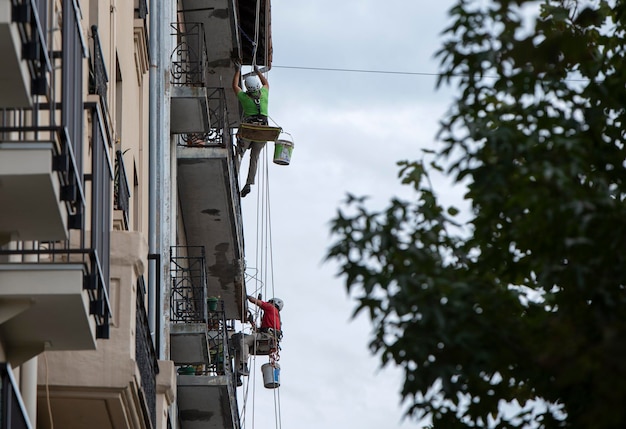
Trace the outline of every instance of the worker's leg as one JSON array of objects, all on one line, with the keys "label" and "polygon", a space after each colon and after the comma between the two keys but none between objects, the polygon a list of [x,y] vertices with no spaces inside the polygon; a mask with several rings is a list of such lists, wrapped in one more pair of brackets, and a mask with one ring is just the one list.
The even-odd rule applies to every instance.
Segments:
[{"label": "worker's leg", "polygon": [[265,145],[265,142],[252,142],[250,146],[251,150],[250,157],[248,174],[246,182],[246,185],[253,185],[255,182],[255,178],[256,174],[259,155],[261,151]]},{"label": "worker's leg", "polygon": [[244,335],[242,339],[242,357],[241,355],[242,361],[240,365],[241,366],[237,366],[239,372],[243,375],[248,375],[249,372],[247,364],[249,357],[250,351],[250,347],[254,347],[256,339],[255,334],[250,335]]},{"label": "worker's leg", "polygon": [[231,340],[234,346],[235,356],[234,355],[235,361],[235,369],[236,369],[240,367],[243,350],[243,334],[241,333],[234,333],[236,334],[232,335]]},{"label": "worker's leg", "polygon": [[237,140],[236,151],[238,155],[242,158],[246,150],[250,147],[251,141],[246,139],[238,138]]}]

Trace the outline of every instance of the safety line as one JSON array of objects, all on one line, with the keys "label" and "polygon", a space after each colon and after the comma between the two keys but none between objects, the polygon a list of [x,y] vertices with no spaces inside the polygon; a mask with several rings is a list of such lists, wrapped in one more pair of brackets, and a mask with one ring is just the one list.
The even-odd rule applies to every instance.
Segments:
[{"label": "safety line", "polygon": [[[269,152],[268,148],[269,142],[266,142],[259,155],[260,166],[257,170],[256,180],[258,188],[256,206],[256,225],[255,264],[256,272],[254,276],[255,291],[253,296],[258,297],[259,290],[263,291],[262,299],[267,302],[268,292],[268,283],[271,282],[271,295],[274,296],[274,275],[271,226],[269,179]],[[244,402],[242,410],[241,427],[245,429],[247,408],[250,391],[250,378],[252,378],[252,391],[251,395],[252,403],[251,413],[252,429],[254,429],[256,412],[255,404],[256,388],[256,352],[257,342],[255,341],[249,370],[254,373],[248,375],[244,389]],[[254,36],[252,65],[253,69],[257,64],[257,57],[260,23],[260,0],[257,0],[256,7],[255,32]],[[280,429],[281,425],[279,386],[274,391],[274,409],[276,429]],[[274,355],[270,354],[270,362],[273,358],[275,363],[279,358],[279,342],[275,337],[276,350]],[[257,306],[253,320],[254,327],[258,326],[257,320],[261,309]],[[269,66],[269,47],[265,43],[265,63]],[[242,34],[249,40],[248,36],[242,29]]]}]

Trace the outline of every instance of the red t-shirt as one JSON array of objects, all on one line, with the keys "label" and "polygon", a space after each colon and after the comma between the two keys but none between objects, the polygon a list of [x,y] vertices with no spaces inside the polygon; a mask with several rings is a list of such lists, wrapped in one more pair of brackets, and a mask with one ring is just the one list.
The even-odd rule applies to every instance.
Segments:
[{"label": "red t-shirt", "polygon": [[281,324],[279,310],[272,304],[267,302],[261,301],[260,307],[263,311],[263,316],[261,322],[261,328],[272,328],[281,331]]}]

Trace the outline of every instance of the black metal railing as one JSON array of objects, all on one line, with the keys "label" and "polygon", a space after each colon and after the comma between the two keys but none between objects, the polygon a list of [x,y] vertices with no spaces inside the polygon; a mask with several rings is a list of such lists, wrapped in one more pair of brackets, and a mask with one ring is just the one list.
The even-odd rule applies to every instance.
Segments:
[{"label": "black metal railing", "polygon": [[145,295],[145,283],[142,275],[138,280],[136,302],[136,361],[140,374],[143,393],[148,409],[150,417],[152,423],[152,427],[156,427],[156,377],[159,371],[157,357],[152,341],[147,314],[144,303]]},{"label": "black metal railing", "polygon": [[104,108],[107,109],[107,92],[109,79],[98,33],[98,27],[94,24],[91,28],[92,32],[92,38],[93,42],[91,47],[92,51],[90,66],[90,81],[89,90],[91,94],[96,94],[99,96]]},{"label": "black metal railing", "polygon": [[27,64],[31,79],[31,95],[45,95],[49,93],[49,75],[52,71],[52,67],[46,40],[46,33],[42,25],[45,21],[39,15],[40,8],[38,2],[34,0],[11,0],[12,12],[12,21],[18,24],[18,29],[22,45],[22,55]]},{"label": "black metal railing", "polygon": [[228,332],[234,330],[234,321],[230,321],[226,319],[222,300],[217,300],[218,307],[214,311],[209,308],[207,316],[207,333],[209,348],[210,361],[204,372],[209,375],[228,375],[232,373],[231,369],[230,346]]},{"label": "black metal railing", "polygon": [[175,323],[207,322],[206,300],[206,289],[207,283],[205,250],[203,246],[172,246],[171,251],[171,279],[172,285],[170,299],[170,320]]},{"label": "black metal railing", "polygon": [[208,63],[207,48],[204,29],[202,23],[177,22],[170,25],[173,31],[172,35],[176,36],[177,44],[171,56],[172,61],[171,66],[171,83],[174,85],[197,86],[205,86],[205,74],[208,69]]},{"label": "black metal railing", "polygon": [[206,88],[209,114],[208,119],[208,125],[209,131],[206,133],[182,134],[178,135],[177,145],[182,146],[214,146],[225,147],[229,141],[229,131],[227,117],[227,108],[225,92],[224,88],[211,87]]},{"label": "black metal railing", "polygon": [[66,129],[68,147],[72,146],[72,154],[75,160],[77,177],[82,181],[83,173],[83,147],[85,146],[83,120],[84,111],[83,102],[84,95],[83,90],[83,62],[89,53],[83,41],[81,20],[73,0],[63,0],[62,47],[61,57],[62,61],[61,84],[61,126]]},{"label": "black metal railing", "polygon": [[121,150],[117,150],[116,153],[115,172],[114,177],[114,206],[116,210],[122,211],[123,216],[124,228],[128,231],[130,222],[129,216],[130,208],[130,188],[123,158],[123,154]]},{"label": "black metal railing", "polygon": [[99,308],[100,312],[94,312],[96,316],[101,318],[100,333],[101,338],[108,338],[109,325],[108,320],[111,313],[108,299],[110,270],[110,237],[112,226],[112,187],[114,175],[114,171],[110,156],[112,150],[111,137],[108,133],[108,129],[105,125],[105,118],[98,103],[86,103],[85,106],[90,115],[92,130],[91,134],[92,140],[91,144],[92,158],[91,173],[88,177],[91,181],[91,216],[90,229],[91,233],[90,242],[94,257],[92,271],[94,278],[94,285],[98,290],[98,299],[102,301]]},{"label": "black metal railing", "polygon": [[22,399],[19,393],[19,388],[12,374],[11,366],[3,361],[0,365],[0,428],[23,429],[30,429],[31,427]]},{"label": "black metal railing", "polygon": [[148,13],[148,7],[147,0],[136,0],[135,9],[135,17],[139,19],[144,19],[147,17]]}]

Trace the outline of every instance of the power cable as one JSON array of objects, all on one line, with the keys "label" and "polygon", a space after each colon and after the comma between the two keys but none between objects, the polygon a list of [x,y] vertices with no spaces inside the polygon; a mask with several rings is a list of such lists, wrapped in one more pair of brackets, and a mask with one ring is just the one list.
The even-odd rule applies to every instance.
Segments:
[{"label": "power cable", "polygon": [[440,73],[416,72],[379,70],[357,69],[338,68],[322,67],[293,66],[278,65],[272,65],[272,68],[295,69],[301,70],[324,71],[339,72],[358,73],[381,74],[409,75],[426,76],[440,76]]},{"label": "power cable", "polygon": [[[451,77],[466,77],[470,75],[466,74],[450,74],[427,72],[414,72],[391,70],[380,70],[360,69],[342,68],[320,67],[297,66],[279,65],[272,65],[272,68],[276,68],[300,70],[335,72],[352,73],[379,74],[403,75],[410,76],[423,76],[440,77],[444,76]],[[590,79],[576,79],[570,78],[563,81],[568,82],[588,82]],[[486,75],[482,76],[482,78],[493,79],[498,79],[500,76]]]}]

